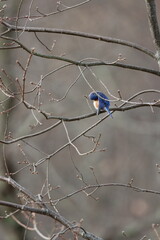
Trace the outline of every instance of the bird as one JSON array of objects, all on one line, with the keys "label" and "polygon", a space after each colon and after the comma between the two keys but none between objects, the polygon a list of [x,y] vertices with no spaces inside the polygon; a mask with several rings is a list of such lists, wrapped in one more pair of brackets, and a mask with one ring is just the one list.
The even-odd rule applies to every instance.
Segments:
[{"label": "bird", "polygon": [[97,112],[97,115],[99,115],[100,111],[103,110],[107,111],[109,115],[113,118],[113,117],[109,109],[110,105],[110,102],[108,98],[104,93],[98,91],[96,92],[91,92],[89,95],[89,99],[92,100],[93,100],[93,104]]}]

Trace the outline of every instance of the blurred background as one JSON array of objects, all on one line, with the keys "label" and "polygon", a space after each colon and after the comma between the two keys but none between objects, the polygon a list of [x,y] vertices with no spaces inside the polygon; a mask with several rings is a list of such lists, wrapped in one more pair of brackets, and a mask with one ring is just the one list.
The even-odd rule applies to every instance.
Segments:
[{"label": "blurred background", "polygon": [[[88,155],[80,156],[72,146],[65,148],[49,160],[38,166],[36,174],[32,174],[32,169],[24,162],[35,163],[40,159],[54,152],[68,141],[65,130],[62,124],[52,130],[33,138],[13,144],[1,147],[1,175],[5,174],[4,157],[13,178],[36,195],[42,192],[43,185],[47,182],[55,189],[50,193],[52,200],[60,198],[80,188],[85,182],[89,185],[99,183],[122,183],[126,184],[133,179],[133,185],[143,188],[159,190],[160,176],[156,166],[160,161],[160,144],[159,139],[160,131],[159,122],[160,114],[158,108],[153,108],[145,107],[123,112],[114,112],[113,119],[108,118],[76,141],[74,143],[82,154],[92,149],[93,144],[88,136],[101,137],[99,149],[106,148],[106,151],[98,151]],[[135,71],[109,66],[99,66],[91,68],[96,77],[87,69],[84,74],[89,84],[81,76],[71,88],[66,97],[60,101],[55,101],[64,97],[67,90],[80,74],[79,68],[74,65],[63,67],[66,63],[61,61],[33,56],[26,75],[26,91],[30,91],[47,73],[41,85],[39,102],[43,110],[55,116],[74,117],[93,112],[92,103],[88,106],[86,97],[92,90],[89,83],[94,89],[102,91],[111,99],[111,106],[114,107],[114,97],[119,97],[117,90],[120,90],[123,100],[127,99],[137,92],[149,89],[160,89],[159,77],[139,71]],[[58,203],[56,207],[63,216],[71,221],[83,221],[83,228],[105,239],[123,239],[122,231],[125,231],[127,237],[139,239],[146,235],[149,239],[153,233],[152,223],[159,223],[159,195],[141,193],[128,189],[117,187],[105,187],[97,190],[91,198],[82,193],[77,194]],[[51,28],[59,28],[96,34],[125,40],[136,43],[151,50],[155,51],[148,23],[145,1],[107,0],[92,0],[82,6],[35,20],[19,19],[18,25]],[[63,56],[77,61],[88,58],[100,59],[109,62],[115,61],[120,54],[126,59],[124,63],[158,70],[157,63],[150,57],[136,50],[124,46],[60,34],[37,33],[37,38],[34,33],[21,32],[18,40],[30,49],[34,47],[36,52],[49,55]],[[9,112],[4,111],[14,106],[19,101],[11,99],[4,102],[6,97],[2,92],[0,109],[6,113],[1,114],[1,140],[6,135],[10,134],[14,138],[37,132],[48,127],[57,122],[57,120],[47,120],[40,114],[35,111],[36,118],[43,124],[37,124],[33,113],[20,103]],[[22,85],[23,72],[21,68],[16,62],[18,60],[24,68],[30,55],[22,49],[9,49],[0,51],[1,56],[0,61],[1,69],[5,69],[11,80],[1,71],[1,78],[12,91],[18,91],[17,77]],[[1,8],[6,2],[7,6],[4,15],[10,18],[9,24],[13,24],[19,8],[19,16],[40,16],[36,9],[45,14],[56,12],[57,2],[52,0],[42,1],[38,0],[32,1],[21,1],[21,9],[18,1],[12,0],[0,3]],[[0,230],[3,234],[3,239],[23,239],[24,233],[11,218],[0,222]],[[105,114],[74,122],[65,122],[71,139],[100,119]],[[47,235],[57,227],[49,219],[42,217],[38,217],[42,232]],[[16,202],[17,198],[16,194],[4,184],[1,183],[1,198]],[[140,98],[144,101],[152,102],[160,98],[157,93],[148,93],[137,97],[136,102]],[[38,106],[37,91],[25,94],[25,99],[31,104]],[[25,239],[41,239],[35,232],[26,231]],[[64,0],[60,2],[68,7],[82,2],[77,0]],[[160,7],[160,2],[156,1],[158,15]],[[16,38],[16,33],[12,32],[8,36]],[[101,80],[108,89],[108,93],[99,80]],[[51,48],[54,43],[53,51],[48,51],[46,47]],[[76,175],[83,176],[84,182],[79,179]],[[2,216],[5,208],[0,208]],[[1,48],[5,41],[1,39]],[[19,216],[25,224],[27,221]],[[1,26],[2,33],[6,28]],[[47,190],[45,185],[43,193]]]}]

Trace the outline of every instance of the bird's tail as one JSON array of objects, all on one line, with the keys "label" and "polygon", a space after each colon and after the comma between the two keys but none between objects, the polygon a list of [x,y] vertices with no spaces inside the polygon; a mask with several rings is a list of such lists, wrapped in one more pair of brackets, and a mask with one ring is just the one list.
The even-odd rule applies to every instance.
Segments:
[{"label": "bird's tail", "polygon": [[110,111],[106,106],[105,109],[111,117],[113,120],[113,117]]}]

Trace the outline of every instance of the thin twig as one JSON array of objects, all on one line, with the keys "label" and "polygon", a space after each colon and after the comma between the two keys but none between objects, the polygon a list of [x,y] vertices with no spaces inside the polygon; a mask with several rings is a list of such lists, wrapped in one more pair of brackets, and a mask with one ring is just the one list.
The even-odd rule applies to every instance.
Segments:
[{"label": "thin twig", "polygon": [[29,138],[35,137],[45,133],[51,130],[56,127],[60,124],[61,124],[61,120],[59,121],[47,128],[36,133],[25,135],[18,138],[17,138],[7,141],[0,140],[0,143],[7,144],[11,144],[19,141],[22,140]]}]

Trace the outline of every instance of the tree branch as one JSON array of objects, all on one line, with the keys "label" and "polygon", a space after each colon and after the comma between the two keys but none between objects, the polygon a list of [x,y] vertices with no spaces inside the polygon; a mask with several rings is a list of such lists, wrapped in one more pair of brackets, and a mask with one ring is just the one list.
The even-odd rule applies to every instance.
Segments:
[{"label": "tree branch", "polygon": [[153,190],[147,189],[142,188],[131,185],[133,184],[127,183],[129,184],[115,183],[101,183],[103,184],[98,184],[88,185],[76,190],[73,192],[66,195],[65,196],[53,201],[54,202],[56,203],[68,198],[69,198],[81,192],[83,192],[87,190],[94,189],[96,189],[104,187],[119,187],[132,189],[134,191],[143,193],[147,193],[151,194],[160,195],[160,191]]},{"label": "tree branch", "polygon": [[[55,119],[59,120],[58,122],[45,129],[35,133],[26,135],[10,140],[6,141],[7,140],[0,140],[0,143],[5,144],[11,144],[25,139],[35,137],[40,135],[44,133],[49,131],[59,125],[63,121],[67,122],[78,121],[87,118],[91,117],[96,116],[96,112],[83,115],[75,117],[70,118],[62,116],[52,116],[48,115],[44,112],[41,110],[38,111],[46,117],[46,119]],[[142,94],[147,93],[160,93],[160,91],[152,89],[147,89],[149,90],[144,90],[137,93],[132,96],[127,100],[125,101],[126,100],[121,101],[124,102],[118,107],[111,108],[109,109],[113,112],[112,113],[116,111],[125,111],[138,108],[147,107],[155,107],[160,108],[160,106],[159,99],[157,102],[149,103],[139,103],[134,105],[123,107],[124,106],[127,104],[134,104],[131,102],[129,102],[133,99]],[[35,107],[30,105],[30,106],[27,108],[36,110],[36,108]],[[105,112],[106,111],[103,111],[99,113],[101,114]],[[104,119],[108,117],[108,115],[103,118]],[[69,143],[66,144],[65,147],[69,145]],[[26,107],[28,106],[26,103]],[[80,134],[79,138],[81,136]],[[76,137],[75,141],[77,139]],[[72,140],[73,142],[73,139]]]},{"label": "tree branch", "polygon": [[29,32],[35,32],[52,33],[61,34],[74,36],[86,38],[101,41],[111,43],[118,44],[133,48],[146,54],[150,56],[156,60],[155,55],[152,51],[147,49],[132,42],[127,41],[119,39],[109,37],[98,35],[87,33],[76,31],[61,29],[48,28],[34,27],[30,27],[16,26],[10,24],[4,21],[2,21],[2,24],[9,28],[12,31],[17,30]]},{"label": "tree branch", "polygon": [[160,31],[157,18],[156,11],[156,7],[155,0],[145,0],[148,14],[148,16],[150,27],[151,32],[153,36],[155,47],[157,48],[157,52],[156,55],[155,55],[158,61],[160,67]]},{"label": "tree branch", "polygon": [[57,221],[66,227],[72,230],[77,234],[83,238],[89,240],[104,240],[101,238],[96,236],[91,233],[86,231],[81,227],[80,227],[77,225],[72,223],[59,214],[59,213],[48,208],[42,201],[38,200],[38,197],[37,197],[32,194],[26,189],[9,177],[8,178],[6,177],[0,176],[0,180],[6,182],[13,187],[17,189],[21,192],[22,192],[34,201],[33,203],[34,203],[39,207],[32,207],[24,205],[11,202],[4,201],[0,200],[0,205],[10,207],[24,211],[35,213],[48,216]]},{"label": "tree branch", "polygon": [[[77,226],[77,225],[72,223],[66,219],[58,213],[48,208],[43,202],[37,200],[39,199],[37,198],[27,190],[12,179],[13,178],[0,176],[0,180],[6,182],[21,192],[22,192],[34,201],[35,204],[41,208],[27,206],[25,205],[0,200],[0,205],[10,207],[21,210],[21,211],[25,211],[34,213],[48,216],[55,220],[59,222],[66,227],[70,229],[75,231],[78,235],[85,239],[90,240],[104,240],[86,231],[81,227]],[[96,189],[104,187],[119,187],[128,188],[138,192],[153,194],[160,195],[160,192],[155,190],[145,189],[138,187],[134,186],[130,183],[126,184],[116,183],[105,183],[101,184],[98,184],[88,185],[81,188],[57,200],[55,200],[55,203],[71,197],[81,192],[83,192],[90,189]],[[78,231],[75,230],[78,229]]]},{"label": "tree branch", "polygon": [[39,53],[38,53],[34,51],[33,53],[33,49],[29,49],[19,41],[15,39],[7,37],[2,36],[3,39],[16,42],[20,47],[30,54],[32,53],[35,56],[48,59],[55,59],[61,61],[67,62],[72,64],[74,65],[87,67],[100,66],[114,66],[127,69],[131,69],[133,70],[145,72],[155,75],[160,76],[160,72],[155,70],[150,69],[143,67],[136,66],[134,65],[124,64],[116,62],[111,62],[111,63],[104,61],[99,60],[95,61],[89,61],[82,60],[78,61],[62,57],[53,55],[46,55]]}]

